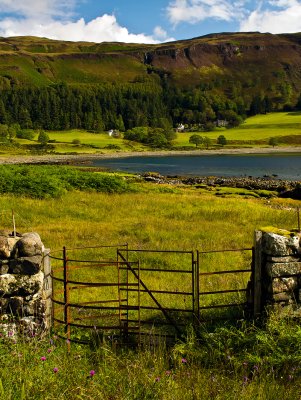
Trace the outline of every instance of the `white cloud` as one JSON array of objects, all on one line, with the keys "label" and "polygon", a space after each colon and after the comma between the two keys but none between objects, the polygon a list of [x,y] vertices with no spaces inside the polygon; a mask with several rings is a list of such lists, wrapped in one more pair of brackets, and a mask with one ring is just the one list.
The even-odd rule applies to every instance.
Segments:
[{"label": "white cloud", "polygon": [[43,19],[46,17],[55,16],[65,17],[71,13],[75,4],[77,0],[0,0],[0,12],[5,13],[15,13],[21,16],[31,18],[29,17],[38,16]]},{"label": "white cloud", "polygon": [[56,20],[52,18],[42,23],[38,20],[34,18],[26,18],[20,19],[6,18],[0,22],[0,36],[21,36],[26,35],[44,37],[60,40],[81,41],[90,41],[94,42],[113,41],[137,43],[158,43],[153,37],[142,34],[131,34],[128,29],[119,25],[114,15],[105,14],[87,22],[82,18],[74,22],[68,21]]},{"label": "white cloud", "polygon": [[230,21],[241,17],[244,13],[244,6],[245,0],[232,1],[230,0],[174,0],[167,6],[167,14],[169,19],[172,24],[176,25],[181,22],[185,22],[193,24],[208,19],[214,19],[226,21]]},{"label": "white cloud", "polygon": [[168,37],[168,35],[166,31],[160,26],[156,26],[154,29],[153,33],[154,37],[160,41],[168,42],[173,41],[177,40],[176,39],[172,37]]},{"label": "white cloud", "polygon": [[294,0],[280,0],[268,2],[269,4],[278,8],[269,9],[267,8],[263,9],[263,5],[261,5],[255,10],[250,13],[248,17],[241,21],[240,26],[240,31],[255,31],[275,33],[286,33],[301,32],[301,2]]}]

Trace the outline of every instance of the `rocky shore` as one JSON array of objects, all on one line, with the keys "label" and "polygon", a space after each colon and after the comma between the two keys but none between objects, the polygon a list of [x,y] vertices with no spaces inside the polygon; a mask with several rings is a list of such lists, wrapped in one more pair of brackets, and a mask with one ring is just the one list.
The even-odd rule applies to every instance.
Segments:
[{"label": "rocky shore", "polygon": [[263,190],[277,192],[279,197],[286,197],[301,200],[301,185],[300,181],[295,181],[276,179],[277,178],[272,176],[260,177],[193,177],[169,176],[164,176],[154,173],[146,173],[140,176],[146,181],[161,184],[165,184],[178,185],[178,184],[203,187],[226,187],[241,188],[249,190]]},{"label": "rocky shore", "polygon": [[[134,152],[124,152],[85,154],[72,154],[60,155],[50,154],[30,156],[26,155],[0,157],[0,164],[61,164],[78,165],[82,164],[87,165],[94,159],[117,158],[139,156],[156,156],[161,157],[169,155],[207,155],[213,155],[258,154],[262,154],[301,153],[301,147],[286,146],[288,147],[282,147],[268,148],[264,147],[225,149],[224,148],[212,150],[176,151],[161,150],[159,151]],[[170,176],[163,176],[159,174],[148,173],[141,176],[143,180],[160,184],[170,184],[199,185],[223,187],[231,187],[242,188],[250,190],[265,190],[277,192],[280,197],[288,197],[301,200],[301,181],[281,180],[274,176],[260,177],[192,177]]]}]

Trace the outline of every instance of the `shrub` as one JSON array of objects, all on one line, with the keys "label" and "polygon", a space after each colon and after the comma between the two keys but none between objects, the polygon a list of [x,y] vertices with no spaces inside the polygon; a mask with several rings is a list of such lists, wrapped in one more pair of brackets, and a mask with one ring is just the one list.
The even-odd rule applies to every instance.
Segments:
[{"label": "shrub", "polygon": [[96,173],[89,171],[83,171],[72,167],[52,166],[20,166],[2,165],[0,168],[0,194],[8,193],[41,199],[46,198],[55,198],[59,197],[67,191],[72,190],[93,190],[98,192],[115,193],[130,191],[132,189],[127,182],[120,177],[106,173]]}]

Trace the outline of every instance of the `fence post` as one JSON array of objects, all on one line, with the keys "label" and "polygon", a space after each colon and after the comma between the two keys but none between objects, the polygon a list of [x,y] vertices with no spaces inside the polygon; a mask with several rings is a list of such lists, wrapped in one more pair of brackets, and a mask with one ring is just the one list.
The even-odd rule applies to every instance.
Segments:
[{"label": "fence post", "polygon": [[53,286],[52,277],[51,264],[49,254],[50,256],[50,249],[45,249],[44,252],[43,260],[44,282],[44,288],[46,300],[45,321],[45,326],[46,330],[48,330],[52,327],[53,323],[53,307],[52,303],[53,291]]},{"label": "fence post", "polygon": [[262,274],[262,231],[255,231],[253,258],[253,317],[257,317],[261,314],[262,308],[262,280],[261,282]]},{"label": "fence post", "polygon": [[199,250],[197,250],[197,254],[196,271],[196,295],[197,315],[198,322],[200,322],[200,259]]},{"label": "fence post", "polygon": [[69,297],[68,276],[68,264],[66,248],[64,245],[63,250],[63,259],[64,279],[64,305],[65,305],[64,309],[64,313],[65,333],[67,334],[68,350],[69,352],[70,350],[70,327],[69,322],[70,324],[69,307]]}]

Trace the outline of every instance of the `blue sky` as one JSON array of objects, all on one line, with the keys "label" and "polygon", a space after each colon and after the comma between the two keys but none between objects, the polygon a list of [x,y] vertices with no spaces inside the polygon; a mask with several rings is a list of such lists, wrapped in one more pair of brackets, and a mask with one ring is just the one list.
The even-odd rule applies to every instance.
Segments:
[{"label": "blue sky", "polygon": [[42,0],[0,0],[0,35],[5,37],[28,35],[45,37],[62,40],[87,41],[101,42],[106,41],[118,41],[144,43],[155,43],[190,38],[218,32],[255,31],[276,33],[293,32],[301,32],[301,0],[147,0]]}]

